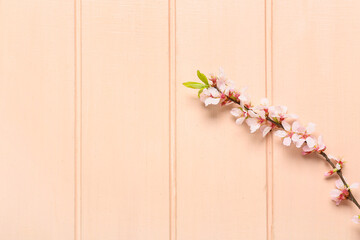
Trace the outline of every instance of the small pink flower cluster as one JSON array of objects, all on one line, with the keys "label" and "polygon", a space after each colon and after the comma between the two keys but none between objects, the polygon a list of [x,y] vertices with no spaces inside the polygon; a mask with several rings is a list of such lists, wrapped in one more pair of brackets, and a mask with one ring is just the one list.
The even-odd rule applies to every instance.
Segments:
[{"label": "small pink flower cluster", "polygon": [[345,186],[342,180],[340,179],[335,182],[337,189],[333,189],[330,194],[333,201],[335,201],[336,205],[339,205],[341,201],[348,199],[350,194],[349,195],[349,190],[352,189],[357,188],[359,187],[359,183],[355,183],[350,186]]},{"label": "small pink flower cluster", "polygon": [[265,98],[261,99],[260,105],[254,107],[251,103],[249,95],[246,92],[246,87],[240,91],[235,90],[233,81],[229,80],[221,68],[218,76],[212,74],[208,81],[210,87],[203,90],[200,94],[200,100],[204,102],[207,107],[210,104],[216,105],[217,104],[225,105],[233,103],[234,101],[239,102],[240,106],[231,110],[231,114],[237,118],[235,123],[241,124],[245,121],[250,128],[250,132],[253,133],[258,130],[262,132],[264,138],[271,130],[276,129],[281,125],[283,129],[275,131],[275,135],[282,138],[284,146],[290,146],[292,142],[299,148],[305,143],[303,150],[304,155],[314,152],[320,153],[326,149],[321,136],[319,136],[317,140],[311,135],[315,130],[315,124],[309,123],[307,127],[302,127],[298,121],[294,121],[291,125],[284,120],[293,119],[298,119],[297,115],[287,113],[287,106],[269,106],[269,100]]},{"label": "small pink flower cluster", "polygon": [[[231,114],[236,118],[236,124],[241,124],[245,122],[249,127],[251,134],[259,130],[264,138],[269,132],[274,131],[275,135],[281,138],[284,145],[289,147],[292,143],[298,148],[302,148],[302,154],[305,155],[312,153],[317,153],[323,156],[333,168],[329,171],[325,173],[325,176],[330,176],[336,173],[342,178],[336,181],[336,189],[332,190],[330,194],[333,201],[338,205],[344,200],[349,199],[353,201],[359,209],[360,207],[350,190],[359,187],[358,182],[348,186],[342,176],[341,170],[344,164],[343,160],[325,154],[326,146],[323,141],[322,136],[316,138],[313,134],[315,130],[315,123],[309,123],[306,127],[301,125],[297,120],[298,116],[294,114],[289,114],[286,106],[270,106],[269,100],[265,98],[261,100],[259,105],[253,106],[251,102],[250,97],[245,88],[239,91],[234,88],[234,83],[226,77],[223,70],[221,69],[219,75],[211,74],[209,79],[203,74],[198,71],[198,77],[204,83],[190,82],[184,83],[185,86],[199,90],[199,96],[201,101],[205,103],[205,106],[221,104],[222,106],[234,103],[240,105],[231,110]],[[354,222],[360,223],[360,215],[352,217]]]},{"label": "small pink flower cluster", "polygon": [[331,155],[328,155],[329,159],[332,159],[335,163],[335,168],[325,173],[326,178],[327,177],[330,176],[339,171],[342,169],[345,162],[342,158],[339,159]]}]

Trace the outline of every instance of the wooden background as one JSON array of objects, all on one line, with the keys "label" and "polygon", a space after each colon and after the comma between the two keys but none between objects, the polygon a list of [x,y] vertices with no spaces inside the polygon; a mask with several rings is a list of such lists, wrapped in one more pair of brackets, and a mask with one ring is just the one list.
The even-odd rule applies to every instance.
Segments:
[{"label": "wooden background", "polygon": [[350,222],[351,217],[359,212],[349,203],[338,207],[330,200],[329,192],[334,186],[334,180],[324,180],[323,174],[329,166],[316,156],[303,157],[295,148],[284,148],[278,140],[249,134],[247,127],[237,127],[228,112],[229,108],[203,107],[192,90],[183,88],[182,82],[195,80],[197,68],[206,73],[216,71],[221,65],[238,87],[247,86],[255,102],[265,95],[275,104],[284,104],[304,122],[314,121],[325,139],[329,153],[344,156],[348,162],[344,173],[350,182],[359,181],[358,137],[360,133],[359,89],[360,41],[360,2],[355,0],[221,0],[51,0],[0,0],[0,204],[0,239],[15,240],[126,240],[225,240],[246,239],[291,240],[360,239],[360,227]]}]

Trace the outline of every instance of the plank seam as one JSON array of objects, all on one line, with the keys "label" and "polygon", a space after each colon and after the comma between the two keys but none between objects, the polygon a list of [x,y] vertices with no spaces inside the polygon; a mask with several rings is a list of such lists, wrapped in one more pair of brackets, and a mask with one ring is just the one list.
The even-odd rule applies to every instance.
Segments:
[{"label": "plank seam", "polygon": [[[264,0],[265,18],[265,93],[271,104],[273,103],[273,0]],[[267,240],[273,240],[273,135],[266,137],[266,184],[267,188],[266,195],[266,206]]]},{"label": "plank seam", "polygon": [[74,190],[74,240],[81,240],[82,236],[82,213],[81,209],[82,193],[82,33],[81,29],[82,23],[82,0],[74,0],[74,67],[75,76],[74,91],[74,108],[75,112],[74,137],[75,141],[74,142]]},{"label": "plank seam", "polygon": [[168,0],[168,23],[169,59],[168,58],[169,64],[169,240],[176,240],[177,236],[177,179],[176,172],[177,174],[176,165],[176,0]]},{"label": "plank seam", "polygon": [[168,0],[168,28],[169,34],[168,38],[169,44],[169,107],[169,240],[176,240],[177,234],[177,195],[176,162],[176,0]]}]

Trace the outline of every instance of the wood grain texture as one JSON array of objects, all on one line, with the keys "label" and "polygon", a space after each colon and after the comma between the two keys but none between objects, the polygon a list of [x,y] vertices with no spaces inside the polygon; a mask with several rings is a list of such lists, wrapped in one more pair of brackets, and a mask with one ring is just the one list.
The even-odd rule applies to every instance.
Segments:
[{"label": "wood grain texture", "polygon": [[0,239],[23,240],[56,240],[73,239],[74,233],[74,26],[73,1],[47,1],[36,0],[32,1],[0,1],[0,91],[0,189],[1,193],[0,202]]},{"label": "wood grain texture", "polygon": [[229,113],[230,107],[204,107],[197,97],[195,91],[182,86],[183,82],[196,80],[196,69],[207,74],[221,66],[238,87],[248,86],[255,104],[265,95],[276,104],[286,104],[292,112],[300,115],[302,123],[315,122],[328,147],[328,153],[343,156],[348,161],[343,172],[350,183],[359,180],[356,142],[360,131],[359,123],[358,72],[360,61],[360,2],[353,0],[306,0],[300,1],[270,0],[198,0],[157,0],[153,1],[115,0],[30,0],[2,0],[0,4],[0,152],[0,239],[19,240],[99,240],[222,240],[245,239],[290,240],[360,239],[360,230],[350,220],[358,211],[350,202],[337,207],[328,196],[336,178],[325,180],[322,174],[330,168],[322,159],[315,156],[302,157],[298,149],[283,147],[278,139],[264,139],[258,134],[251,135],[246,126],[237,126]]},{"label": "wood grain texture", "polygon": [[[357,80],[360,61],[360,17],[358,13],[360,9],[359,1],[318,1],[274,1],[273,43],[274,91],[274,100],[276,104],[286,104],[291,111],[301,116],[302,123],[314,122],[318,125],[317,134],[322,134],[328,147],[327,152],[333,155],[342,155],[348,161],[345,166],[344,173],[349,182],[359,181],[359,170],[360,165],[356,140],[360,132],[359,122],[360,114],[357,107],[360,103],[358,96],[359,83]],[[358,226],[351,222],[351,217],[360,212],[350,203],[342,204],[338,207],[330,200],[329,191],[333,189],[336,177],[326,180],[323,175],[330,167],[321,158],[314,155],[302,157],[296,148],[285,149],[277,140],[274,146],[274,239],[332,239],[336,238],[347,239],[359,239],[360,233]],[[355,190],[356,197],[360,196]]]},{"label": "wood grain texture", "polygon": [[94,239],[114,240],[121,239],[146,239],[162,240],[169,239],[169,67],[168,26],[168,1],[95,1],[83,0],[82,5],[82,110],[82,231],[83,239],[89,240]]},{"label": "wood grain texture", "polygon": [[265,96],[265,50],[264,1],[192,1],[183,0],[177,1],[176,12],[176,62],[177,100],[176,136],[177,146],[177,240],[197,239],[201,240],[210,239],[266,239],[266,163],[265,140],[258,135],[252,136],[247,128],[237,126],[229,113],[230,107],[220,108],[211,106],[206,109],[196,96],[196,92],[181,85],[182,82],[196,80],[196,70],[199,69],[206,74],[212,71],[217,71],[219,65],[223,67],[231,79],[235,81],[237,86],[249,86],[250,91],[255,99]]}]

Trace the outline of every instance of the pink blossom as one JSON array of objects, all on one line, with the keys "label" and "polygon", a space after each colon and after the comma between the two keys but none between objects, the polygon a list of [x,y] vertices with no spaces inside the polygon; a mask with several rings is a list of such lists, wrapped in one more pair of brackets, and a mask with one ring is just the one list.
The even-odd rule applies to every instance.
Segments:
[{"label": "pink blossom", "polygon": [[319,136],[317,141],[311,137],[308,137],[306,140],[307,146],[306,144],[303,148],[303,153],[301,154],[306,155],[315,152],[321,153],[322,152],[326,149],[326,147],[324,143],[323,144],[322,136]]},{"label": "pink blossom", "polygon": [[216,84],[218,78],[215,74],[211,73],[210,76],[210,78],[208,78],[208,82],[210,86],[215,87],[216,85]]},{"label": "pink blossom", "polygon": [[295,132],[293,130],[297,125],[297,121],[293,122],[292,126],[290,126],[290,124],[284,121],[280,124],[282,124],[284,130],[277,130],[275,133],[275,135],[282,138],[283,140],[283,144],[286,146],[290,146]]},{"label": "pink blossom", "polygon": [[220,100],[221,106],[228,105],[233,103],[227,96],[226,94],[222,93],[221,92]]},{"label": "pink blossom", "polygon": [[255,113],[254,111],[250,110],[248,112],[250,116],[250,117],[246,119],[246,122],[247,124],[250,128],[251,133],[253,133],[257,131],[261,126],[261,125],[265,124],[267,120],[266,121],[265,111],[262,111],[262,110]]},{"label": "pink blossom", "polygon": [[357,224],[360,224],[360,215],[355,215],[354,217],[353,215],[352,221]]},{"label": "pink blossom", "polygon": [[359,187],[359,183],[355,183],[348,187],[345,186],[341,179],[340,179],[335,182],[337,189],[333,189],[330,193],[330,195],[333,201],[335,201],[336,205],[338,205],[342,202],[340,201],[346,200],[349,196],[349,190],[352,189],[357,188]]},{"label": "pink blossom", "polygon": [[329,155],[328,154],[329,159],[330,159],[334,160],[335,164],[335,168],[325,173],[325,177],[330,176],[342,169],[345,162],[344,162],[342,158],[339,159],[334,157],[335,156]]},{"label": "pink blossom", "polygon": [[227,95],[228,95],[229,91],[235,90],[234,89],[234,83],[233,81],[228,79],[225,74],[223,69],[221,67],[219,70],[219,74],[216,83],[217,88],[223,93]]},{"label": "pink blossom", "polygon": [[[266,98],[262,98],[260,101],[260,105],[257,106],[253,108],[255,112],[262,111],[265,113],[265,118],[267,118],[269,114],[269,100]],[[262,132],[262,136],[265,137],[270,131],[276,127],[276,125],[272,122],[267,120],[261,125],[260,130]]]},{"label": "pink blossom", "polygon": [[293,137],[293,141],[294,141],[297,148],[300,148],[306,141],[309,146],[309,147],[313,147],[313,146],[315,143],[313,139],[310,134],[312,134],[315,130],[315,124],[310,122],[306,128],[300,125],[300,123],[296,122],[296,126],[293,126],[293,129],[295,133]]},{"label": "pink blossom", "polygon": [[[268,112],[269,102],[267,98],[263,98],[260,102],[260,105],[257,106],[252,108],[248,112],[248,113],[251,118],[247,118],[247,123],[250,127],[250,129],[252,133],[256,131],[258,129],[262,132],[262,136],[265,137],[272,129],[276,127],[276,125],[270,121],[267,120]],[[243,101],[247,99],[246,98],[244,99],[243,97]]]},{"label": "pink blossom", "polygon": [[241,107],[244,108],[250,109],[252,107],[251,104],[250,96],[247,92],[247,87],[243,87],[245,88],[242,88],[238,94],[237,98],[240,102]]},{"label": "pink blossom", "polygon": [[262,136],[265,137],[272,129],[276,127],[276,125],[266,119],[266,114],[267,116],[266,109],[262,108],[256,108],[249,110],[248,113],[249,117],[246,120],[246,122],[250,128],[251,133],[253,133],[257,131],[259,128],[262,133]]},{"label": "pink blossom", "polygon": [[257,106],[252,109],[256,112],[259,111],[264,111],[266,115],[268,114],[269,100],[266,98],[262,98],[260,101],[260,105]]},{"label": "pink blossom", "polygon": [[233,108],[230,113],[237,118],[235,123],[239,125],[243,123],[245,119],[249,116],[247,111],[245,110],[244,112],[243,108],[239,107],[240,108]]},{"label": "pink blossom", "polygon": [[262,132],[262,136],[265,137],[272,129],[276,127],[277,126],[272,123],[268,121],[265,121],[267,122],[260,127],[260,131]]},{"label": "pink blossom", "polygon": [[269,113],[269,117],[276,122],[280,123],[284,120],[288,118],[298,119],[298,116],[294,114],[288,114],[287,111],[287,107],[285,106],[270,106],[268,109]]},{"label": "pink blossom", "polygon": [[220,102],[221,98],[221,95],[217,89],[213,87],[209,87],[211,88],[204,89],[200,95],[200,100],[205,103],[205,106],[207,106],[210,104],[216,105]]}]

